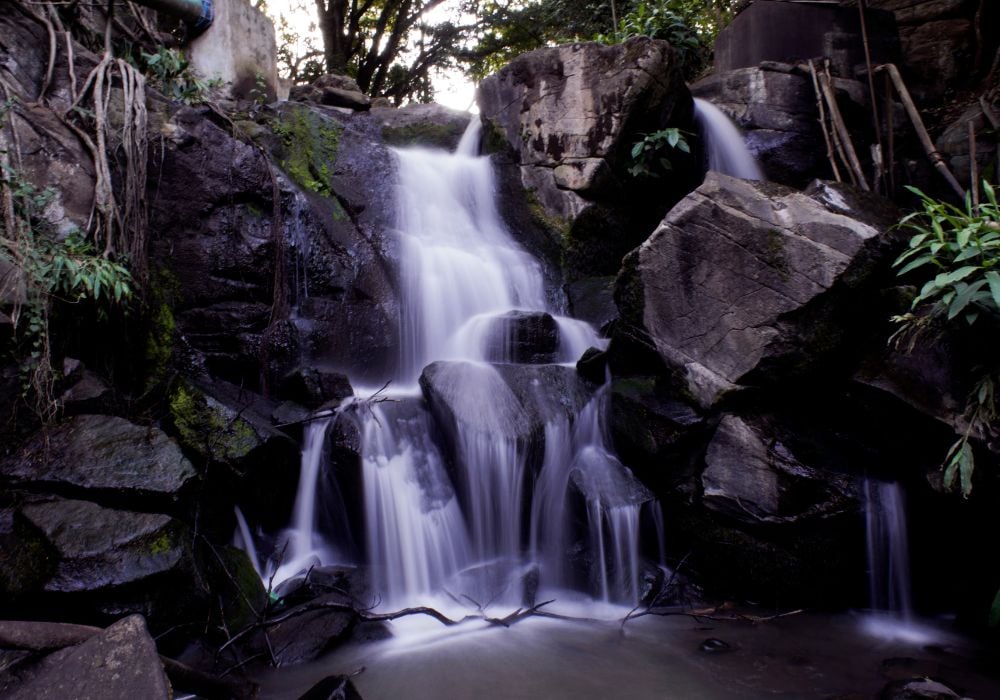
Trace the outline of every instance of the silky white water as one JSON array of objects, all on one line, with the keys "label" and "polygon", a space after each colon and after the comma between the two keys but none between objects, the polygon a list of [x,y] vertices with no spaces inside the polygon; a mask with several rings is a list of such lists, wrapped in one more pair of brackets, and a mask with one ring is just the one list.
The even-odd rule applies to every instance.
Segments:
[{"label": "silky white water", "polygon": [[[442,593],[483,604],[518,606],[539,587],[579,587],[604,600],[635,604],[640,592],[639,526],[640,502],[653,497],[639,487],[622,488],[636,481],[614,455],[604,429],[608,393],[604,389],[578,411],[567,411],[568,399],[540,379],[533,379],[527,396],[516,395],[508,377],[488,362],[514,362],[512,323],[524,316],[549,314],[558,340],[549,363],[575,363],[586,349],[607,344],[587,323],[559,315],[547,302],[542,267],[510,235],[496,209],[492,167],[488,158],[478,157],[478,122],[473,123],[456,153],[422,149],[397,150],[396,230],[401,252],[401,344],[399,369],[388,390],[374,400],[356,399],[335,418],[352,422],[361,438],[362,533],[339,533],[361,539],[375,594],[386,608],[424,603]],[[303,469],[286,559],[277,580],[317,563],[339,563],[338,532],[317,533],[317,512],[344,506],[322,501],[323,444],[332,421],[310,423],[303,444]],[[444,441],[417,390],[417,379],[431,361],[452,361],[435,372],[440,390],[452,395],[456,434]],[[543,423],[542,435],[536,435],[524,411],[527,400]],[[582,540],[593,553],[571,562],[567,551]],[[572,492],[583,507],[572,513]],[[573,371],[561,370],[578,382]]]},{"label": "silky white water", "polygon": [[694,98],[695,112],[695,119],[702,132],[708,163],[708,169],[739,178],[758,180],[766,179],[756,160],[747,147],[743,135],[735,124],[716,106],[704,99]]}]

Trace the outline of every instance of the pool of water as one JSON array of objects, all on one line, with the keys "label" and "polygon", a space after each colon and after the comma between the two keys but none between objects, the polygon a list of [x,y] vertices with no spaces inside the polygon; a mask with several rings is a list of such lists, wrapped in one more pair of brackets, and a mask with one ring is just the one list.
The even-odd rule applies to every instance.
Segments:
[{"label": "pool of water", "polygon": [[349,674],[365,700],[467,698],[482,700],[528,698],[579,700],[590,698],[744,700],[763,698],[875,698],[889,680],[928,676],[944,682],[971,698],[1000,698],[1000,666],[995,654],[961,638],[925,628],[926,635],[892,635],[887,624],[872,626],[869,618],[858,615],[825,615],[804,613],[755,624],[745,620],[721,622],[680,616],[637,618],[622,626],[620,621],[565,621],[540,618],[524,619],[506,629],[476,621],[447,629],[431,619],[411,617],[391,623],[395,638],[342,649],[312,664],[270,671],[258,678],[264,699],[295,699],[326,675]]}]

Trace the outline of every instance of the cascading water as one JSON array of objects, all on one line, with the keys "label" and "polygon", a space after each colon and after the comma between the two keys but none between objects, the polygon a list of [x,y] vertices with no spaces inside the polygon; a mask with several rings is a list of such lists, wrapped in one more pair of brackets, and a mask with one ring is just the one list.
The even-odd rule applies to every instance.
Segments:
[{"label": "cascading water", "polygon": [[[336,420],[354,420],[360,436],[366,555],[375,589],[386,606],[408,605],[441,591],[519,605],[523,587],[514,584],[532,574],[546,586],[566,587],[587,578],[590,592],[606,600],[635,603],[639,594],[639,504],[653,498],[615,457],[605,434],[606,387],[579,409],[567,410],[568,400],[536,378],[531,382],[530,397],[517,396],[494,361],[515,362],[514,335],[507,327],[525,314],[553,325],[559,341],[548,362],[575,362],[587,348],[605,344],[587,323],[553,314],[548,310],[541,266],[514,242],[497,213],[490,160],[478,156],[478,121],[474,121],[455,154],[420,149],[398,150],[397,233],[400,242],[402,302],[400,369],[390,403],[356,400],[352,410],[342,409]],[[291,575],[313,562],[336,563],[337,553],[316,531],[316,510],[341,506],[316,502],[324,436],[331,425],[329,420],[311,423],[305,436],[302,476],[283,577]],[[458,428],[448,455],[417,389],[417,379],[429,362],[449,360],[437,375],[459,403],[455,411]],[[568,562],[567,549],[589,534],[589,571],[580,575],[581,562]],[[530,401],[544,426],[542,439],[531,431],[522,401]]]},{"label": "cascading water", "polygon": [[864,484],[866,501],[866,537],[869,577],[870,604],[873,610],[888,612],[905,621],[912,617],[910,588],[909,545],[907,533],[905,502],[902,489],[897,482],[883,482],[866,479]]},{"label": "cascading water", "polygon": [[765,176],[747,146],[744,138],[735,124],[717,107],[704,99],[694,98],[695,110],[695,119],[701,130],[707,154],[708,169],[735,177],[756,180],[764,180]]}]

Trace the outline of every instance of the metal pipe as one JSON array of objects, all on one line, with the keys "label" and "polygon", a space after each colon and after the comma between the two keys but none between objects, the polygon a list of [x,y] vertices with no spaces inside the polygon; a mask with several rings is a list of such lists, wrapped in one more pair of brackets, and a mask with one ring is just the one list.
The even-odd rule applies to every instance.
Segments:
[{"label": "metal pipe", "polygon": [[177,17],[190,24],[195,31],[199,33],[208,28],[214,20],[213,0],[134,0],[138,3],[156,11]]}]

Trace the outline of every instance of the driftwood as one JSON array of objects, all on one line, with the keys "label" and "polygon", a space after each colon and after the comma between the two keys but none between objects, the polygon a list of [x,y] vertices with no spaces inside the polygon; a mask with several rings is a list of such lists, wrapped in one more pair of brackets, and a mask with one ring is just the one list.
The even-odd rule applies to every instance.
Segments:
[{"label": "driftwood", "polygon": [[890,78],[924,149],[934,166],[941,174],[960,198],[964,198],[965,191],[950,170],[931,139],[908,90],[896,66],[888,63],[874,67],[875,72],[885,72]]}]

